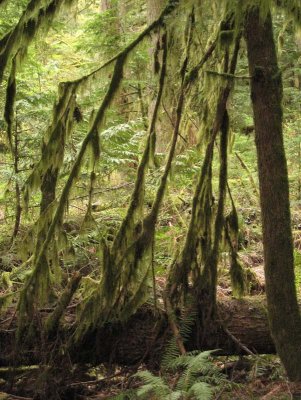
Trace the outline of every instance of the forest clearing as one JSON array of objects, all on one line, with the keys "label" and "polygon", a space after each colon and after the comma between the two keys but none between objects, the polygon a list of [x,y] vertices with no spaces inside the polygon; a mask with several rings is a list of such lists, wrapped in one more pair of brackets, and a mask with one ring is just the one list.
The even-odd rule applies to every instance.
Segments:
[{"label": "forest clearing", "polygon": [[69,400],[77,399],[160,400],[301,399],[301,64],[301,0],[0,0],[0,399]]}]

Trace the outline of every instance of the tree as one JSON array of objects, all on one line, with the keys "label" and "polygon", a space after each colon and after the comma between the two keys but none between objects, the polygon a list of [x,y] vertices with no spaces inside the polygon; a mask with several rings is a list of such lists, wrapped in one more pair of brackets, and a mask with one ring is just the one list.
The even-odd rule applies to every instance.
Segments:
[{"label": "tree", "polygon": [[[236,75],[236,65],[246,58],[240,50],[243,27],[247,44],[255,125],[263,225],[267,292],[271,328],[279,354],[292,380],[301,380],[300,356],[301,324],[294,285],[293,248],[290,222],[288,181],[282,134],[282,83],[277,61],[271,16],[265,7],[254,6],[237,9],[234,2],[223,2],[221,7],[208,8],[209,0],[204,2],[169,0],[164,8],[159,0],[148,0],[146,14],[134,40],[123,34],[123,23],[129,10],[117,1],[104,0],[96,5],[98,13],[92,29],[96,39],[92,47],[93,70],[60,84],[58,96],[44,142],[41,156],[27,180],[24,190],[25,202],[29,200],[32,189],[40,188],[40,217],[36,224],[35,247],[26,263],[31,264],[32,270],[24,279],[18,306],[21,326],[33,319],[36,306],[48,301],[49,290],[55,278],[54,266],[63,265],[64,258],[57,245],[62,239],[65,213],[77,182],[84,176],[90,176],[89,190],[87,211],[84,218],[89,217],[97,227],[95,235],[102,251],[96,278],[80,288],[85,292],[77,323],[76,337],[79,341],[90,330],[103,328],[107,323],[128,320],[151,294],[156,304],[155,254],[156,232],[165,198],[168,186],[172,186],[172,172],[181,170],[181,158],[189,145],[185,137],[192,122],[200,133],[199,149],[194,149],[196,157],[191,176],[197,171],[198,178],[191,178],[187,192],[191,198],[191,212],[183,224],[183,238],[170,265],[168,284],[164,297],[170,324],[182,354],[186,351],[176,310],[182,304],[186,313],[197,304],[188,296],[192,290],[201,312],[204,331],[217,319],[217,291],[218,269],[221,249],[229,254],[229,270],[234,296],[242,296],[248,287],[247,274],[238,259],[238,243],[239,223],[235,200],[228,182],[228,150],[231,139],[231,94],[234,90],[234,82],[249,82],[248,77]],[[91,205],[98,164],[104,161],[105,146],[101,146],[102,135],[115,131],[117,122],[128,122],[130,112],[124,112],[125,101],[117,101],[127,95],[136,99],[125,103],[132,111],[146,118],[144,103],[149,107],[149,123],[144,123],[144,132],[139,132],[141,150],[135,157],[137,167],[134,188],[125,201],[128,210],[120,215],[120,222],[109,240],[93,219]],[[24,62],[23,54],[35,37],[40,27],[51,23],[63,1],[28,2],[18,23],[0,42],[0,78],[6,79],[9,72],[8,88],[19,72],[13,68],[15,56],[22,52],[18,65]],[[76,157],[69,163],[67,173],[63,174],[68,149],[64,146],[72,130],[78,112],[77,101],[87,102],[87,86],[93,91],[97,87],[99,98],[90,102],[90,108],[98,107],[85,122],[79,138]],[[11,129],[14,119],[15,87],[12,94],[8,89],[6,98],[7,141],[11,141]],[[156,138],[168,118],[171,142],[156,148]],[[141,49],[143,41],[151,35],[156,68],[150,76],[150,52]],[[144,99],[140,82],[150,80],[154,95]],[[102,65],[93,53],[96,49],[105,59]],[[287,2],[281,0],[278,5],[288,9]],[[130,104],[141,101],[141,110]],[[147,20],[148,26],[142,31],[142,27]],[[100,175],[101,186],[106,180]],[[100,25],[105,32],[95,30]],[[98,79],[108,72],[108,78]],[[145,201],[149,191],[151,201]],[[290,1],[289,12],[294,9]],[[181,212],[174,207],[182,220]],[[126,154],[128,161],[132,155]]]},{"label": "tree", "polygon": [[296,381],[301,381],[301,320],[297,302],[294,274],[294,258],[291,225],[288,177],[282,130],[282,85],[281,72],[278,67],[276,50],[273,35],[272,20],[270,10],[264,17],[257,6],[248,10],[245,21],[245,36],[247,44],[249,65],[251,80],[251,97],[254,111],[255,137],[258,159],[258,168],[260,188],[260,197],[262,216],[266,284],[269,318],[271,330],[278,353],[287,371],[289,378]]}]

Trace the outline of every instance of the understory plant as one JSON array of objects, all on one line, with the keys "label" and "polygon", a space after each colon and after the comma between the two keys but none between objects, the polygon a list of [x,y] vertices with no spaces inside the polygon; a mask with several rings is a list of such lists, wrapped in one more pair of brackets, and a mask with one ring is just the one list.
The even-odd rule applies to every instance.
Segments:
[{"label": "understory plant", "polygon": [[220,371],[213,361],[211,355],[215,351],[205,351],[203,352],[193,351],[177,357],[170,360],[160,376],[155,375],[148,370],[139,372],[134,375],[142,381],[142,385],[136,390],[124,393],[114,397],[114,400],[136,399],[153,400],[210,400],[217,391],[229,384],[225,376]]}]

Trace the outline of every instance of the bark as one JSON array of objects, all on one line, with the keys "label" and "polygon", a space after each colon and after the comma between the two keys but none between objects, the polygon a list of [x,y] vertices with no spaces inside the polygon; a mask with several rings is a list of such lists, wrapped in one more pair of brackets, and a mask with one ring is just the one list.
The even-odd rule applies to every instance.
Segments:
[{"label": "bark", "polygon": [[167,1],[163,2],[160,0],[147,0],[146,4],[147,6],[147,20],[149,24],[153,22],[156,18],[157,19],[160,14],[161,11],[166,2]]},{"label": "bark", "polygon": [[249,67],[251,78],[251,97],[253,105],[255,128],[255,138],[257,151],[261,209],[262,209],[263,241],[265,265],[266,290],[269,318],[271,330],[278,353],[291,380],[301,381],[301,322],[296,295],[294,271],[293,243],[292,239],[287,166],[283,142],[282,121],[282,83],[281,74],[278,67],[276,51],[274,41],[271,14],[269,13],[264,21],[260,16],[258,8],[253,8],[248,12],[245,23],[245,35],[247,44]]},{"label": "bark", "polygon": [[[154,366],[158,366],[172,335],[169,326],[166,314],[150,306],[143,306],[137,312],[126,324],[109,324],[99,330],[92,332],[68,352],[73,363],[91,363],[114,362],[123,365],[133,365],[142,361]],[[187,350],[198,349],[221,349],[220,354],[245,354],[244,346],[254,353],[275,354],[275,348],[269,332],[264,296],[254,297],[237,300],[229,298],[223,299],[218,304],[219,322],[209,330],[201,331],[194,327],[191,330],[191,337],[185,345]],[[8,318],[7,326],[1,324],[0,337],[0,366],[7,366],[13,362],[17,365],[28,364],[38,364],[49,347],[54,346],[51,342],[47,344],[38,342],[41,338],[40,321],[37,322],[38,330],[31,341],[23,339],[23,349],[15,349],[15,334],[12,321]],[[74,317],[70,312],[65,318],[65,326],[60,330],[60,334],[67,342],[75,328],[73,325]],[[42,310],[46,319],[51,310]],[[197,327],[199,321],[195,321]],[[18,355],[16,360],[16,350]]]},{"label": "bark", "polygon": [[101,0],[100,3],[100,11],[103,12],[107,11],[111,6],[111,1],[109,0]]},{"label": "bark", "polygon": [[13,233],[11,239],[11,244],[13,243],[18,234],[20,226],[21,220],[22,211],[21,200],[21,193],[20,186],[18,182],[19,166],[19,135],[18,128],[22,129],[21,128],[16,119],[16,124],[14,136],[14,150],[13,154],[14,158],[14,172],[16,177],[15,188],[15,198],[16,202],[15,211],[15,219]]},{"label": "bark", "polygon": [[44,176],[43,177],[41,187],[41,195],[40,210],[40,214],[43,214],[51,203],[55,200],[56,191],[56,187],[58,176],[58,169],[54,169],[54,170],[50,167],[46,172]]},{"label": "bark", "polygon": [[46,320],[45,324],[46,334],[50,337],[55,334],[59,327],[60,320],[61,320],[66,310],[72,299],[74,294],[78,288],[82,277],[79,273],[75,273],[71,278],[69,282],[61,296],[53,312],[49,316]]}]

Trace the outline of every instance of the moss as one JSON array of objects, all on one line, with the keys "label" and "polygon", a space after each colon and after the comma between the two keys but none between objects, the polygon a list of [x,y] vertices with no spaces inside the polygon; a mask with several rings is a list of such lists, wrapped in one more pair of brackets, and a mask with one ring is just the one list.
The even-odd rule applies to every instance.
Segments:
[{"label": "moss", "polygon": [[[5,36],[5,41],[1,43],[6,45],[0,55],[0,82],[2,81],[4,73],[9,64],[17,55],[25,54],[28,47],[41,28],[50,26],[53,19],[59,11],[63,4],[65,3],[64,0],[50,0],[46,1],[42,0],[31,0],[24,11],[15,27]],[[67,2],[71,4],[71,1]]]},{"label": "moss", "polygon": [[[125,312],[125,317],[135,311],[147,292],[147,284],[151,269],[155,226],[166,189],[177,145],[186,92],[190,83],[187,79],[194,24],[194,17],[191,13],[186,34],[186,52],[181,70],[181,86],[176,113],[177,118],[170,149],[154,202],[149,214],[145,218],[142,213],[144,193],[144,182],[149,163],[155,152],[155,126],[164,84],[166,68],[167,47],[165,43],[159,83],[159,91],[144,153],[138,168],[135,186],[129,209],[111,249],[103,242],[103,260],[101,281],[93,289],[90,296],[85,302],[80,318],[80,331],[87,329],[92,323],[101,324],[109,319],[116,318]],[[29,315],[34,302],[46,300],[51,275],[49,268],[44,261],[50,249],[54,249],[53,244],[60,227],[71,189],[88,155],[89,147],[93,152],[93,163],[99,158],[99,139],[104,117],[119,89],[123,78],[123,69],[132,50],[155,28],[164,25],[166,16],[177,7],[178,1],[170,1],[160,17],[140,34],[137,38],[118,54],[99,68],[73,82],[65,82],[60,88],[59,99],[54,109],[53,121],[46,136],[42,159],[35,170],[27,187],[38,186],[40,174],[49,168],[60,167],[64,154],[57,151],[70,133],[76,104],[75,97],[79,90],[85,86],[89,79],[108,66],[114,63],[114,70],[110,85],[99,109],[93,116],[92,123],[84,140],[63,190],[42,243],[36,247],[33,263],[33,271],[26,283],[19,302],[20,315]],[[211,180],[211,164],[214,139],[211,144],[209,163],[206,167],[206,183],[199,195],[204,199],[201,204],[205,204],[205,212],[209,213],[212,205]],[[213,52],[213,49],[204,58],[203,64]],[[53,10],[50,6],[46,11],[51,15]],[[200,209],[195,217],[200,217]],[[41,226],[46,223],[42,218]],[[168,40],[163,35],[163,40]]]},{"label": "moss", "polygon": [[[87,327],[96,323],[98,326],[103,324],[109,319],[120,318],[124,320],[134,313],[148,293],[148,284],[151,272],[153,252],[154,234],[160,208],[165,192],[175,153],[184,103],[186,85],[185,84],[186,67],[188,63],[190,49],[192,38],[192,28],[187,39],[187,50],[182,69],[182,81],[176,113],[177,117],[174,129],[171,145],[162,177],[151,209],[148,215],[143,218],[141,213],[144,195],[144,181],[152,150],[152,143],[155,133],[155,127],[166,74],[167,48],[167,37],[163,34],[163,57],[159,83],[159,89],[150,125],[148,137],[143,155],[137,171],[135,186],[128,211],[110,250],[106,245],[104,254],[107,259],[103,258],[104,271],[101,283],[98,291],[94,293],[94,301],[88,300],[81,314],[81,323],[77,334],[78,338]],[[97,319],[87,321],[87,316],[98,315]],[[98,303],[99,297],[103,297],[102,306]]]},{"label": "moss", "polygon": [[7,87],[6,92],[6,96],[4,114],[4,118],[7,125],[7,135],[8,141],[12,151],[12,135],[14,116],[14,112],[16,96],[16,58],[14,58],[12,62],[12,65],[10,75],[8,79]]}]

